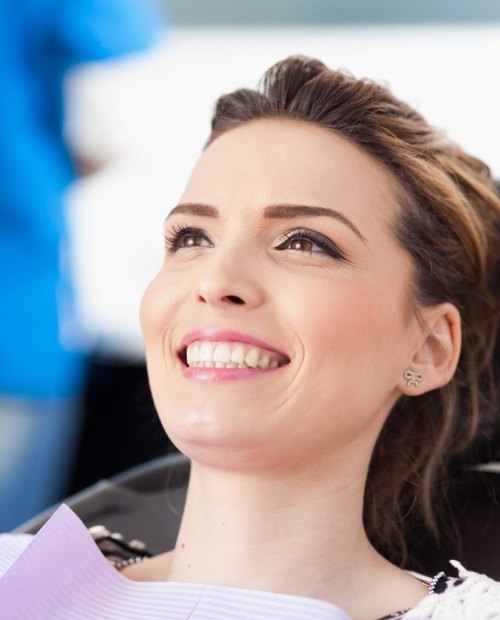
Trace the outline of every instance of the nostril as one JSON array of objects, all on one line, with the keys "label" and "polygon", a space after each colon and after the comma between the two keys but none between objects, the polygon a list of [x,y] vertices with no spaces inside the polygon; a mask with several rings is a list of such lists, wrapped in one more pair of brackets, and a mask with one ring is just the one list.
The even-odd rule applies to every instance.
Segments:
[{"label": "nostril", "polygon": [[226,296],[222,299],[226,300],[231,303],[239,305],[244,304],[244,302],[240,297],[233,295],[230,295]]}]

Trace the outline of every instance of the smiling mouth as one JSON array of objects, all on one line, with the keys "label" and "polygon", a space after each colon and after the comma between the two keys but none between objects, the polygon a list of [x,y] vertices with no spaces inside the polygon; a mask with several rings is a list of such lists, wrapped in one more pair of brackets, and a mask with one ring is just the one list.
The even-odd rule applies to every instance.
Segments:
[{"label": "smiling mouth", "polygon": [[198,340],[190,343],[179,351],[179,358],[185,366],[192,368],[206,368],[225,369],[232,368],[265,370],[278,368],[289,363],[290,359],[286,355],[243,342],[233,341],[208,341]]}]

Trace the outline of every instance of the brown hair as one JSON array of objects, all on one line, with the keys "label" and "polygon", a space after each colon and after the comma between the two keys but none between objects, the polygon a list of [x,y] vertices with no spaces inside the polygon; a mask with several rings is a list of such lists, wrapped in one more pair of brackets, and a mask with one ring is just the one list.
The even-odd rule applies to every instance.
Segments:
[{"label": "brown hair", "polygon": [[448,301],[457,307],[462,318],[463,343],[458,368],[452,381],[444,387],[418,397],[401,397],[388,418],[375,447],[368,475],[365,494],[365,527],[372,542],[394,561],[404,563],[406,556],[406,543],[416,523],[421,523],[439,539],[439,499],[443,497],[452,463],[464,460],[481,427],[480,419],[496,411],[493,370],[493,356],[499,320],[499,291],[500,203],[488,167],[453,143],[441,132],[432,127],[411,107],[395,98],[388,89],[368,80],[359,80],[344,72],[330,70],[318,60],[301,57],[290,57],[274,65],[264,76],[260,90],[241,89],[221,97],[216,106],[209,143],[228,130],[255,119],[288,118],[316,124],[335,131],[357,144],[389,168],[398,180],[402,189],[398,219],[394,226],[395,236],[412,257],[415,273],[412,300],[414,308]]}]

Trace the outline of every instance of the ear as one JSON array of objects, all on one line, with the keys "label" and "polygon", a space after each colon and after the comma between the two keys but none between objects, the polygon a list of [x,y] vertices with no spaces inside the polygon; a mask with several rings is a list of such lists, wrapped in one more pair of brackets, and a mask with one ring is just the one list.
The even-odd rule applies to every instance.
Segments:
[{"label": "ear", "polygon": [[401,387],[401,392],[410,396],[419,395],[444,386],[450,381],[457,367],[461,348],[461,321],[459,312],[455,306],[449,303],[444,303],[429,307],[425,307],[419,310],[422,326],[422,337],[418,343],[411,359],[408,364],[408,368],[420,374],[422,379],[418,385],[408,385],[402,374]]}]

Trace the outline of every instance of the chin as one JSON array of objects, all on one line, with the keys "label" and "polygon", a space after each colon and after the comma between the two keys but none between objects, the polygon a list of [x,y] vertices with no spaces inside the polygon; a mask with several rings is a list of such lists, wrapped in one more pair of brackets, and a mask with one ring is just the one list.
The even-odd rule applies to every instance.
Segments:
[{"label": "chin", "polygon": [[181,452],[193,460],[219,467],[227,468],[235,467],[239,468],[247,467],[250,462],[264,458],[263,448],[269,444],[263,432],[257,432],[256,425],[239,424],[234,415],[198,411],[182,412],[178,409],[175,414],[160,416],[164,428],[170,440]]}]

